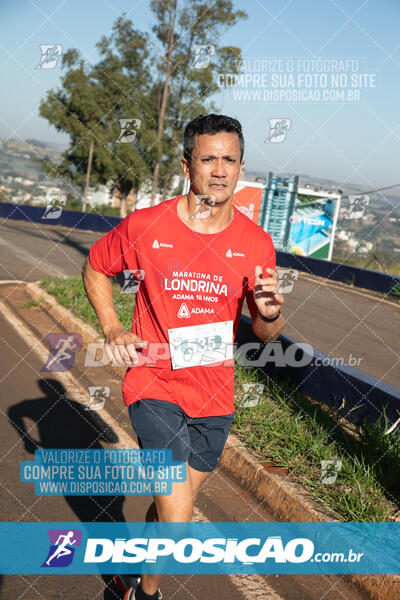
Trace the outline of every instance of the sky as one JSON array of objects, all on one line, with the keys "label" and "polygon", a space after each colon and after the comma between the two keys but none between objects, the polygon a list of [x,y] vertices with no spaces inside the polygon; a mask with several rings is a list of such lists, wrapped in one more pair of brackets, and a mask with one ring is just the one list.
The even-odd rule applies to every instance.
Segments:
[{"label": "sky", "polygon": [[[249,17],[224,33],[218,41],[208,39],[199,29],[197,43],[240,46],[244,61],[239,70],[246,76],[236,88],[229,87],[229,74],[221,74],[221,91],[213,97],[221,112],[240,119],[245,139],[245,163],[248,170],[306,174],[316,179],[330,179],[340,184],[355,183],[373,188],[400,183],[398,164],[400,152],[399,100],[400,84],[400,42],[398,36],[400,3],[396,0],[235,0],[235,8],[245,10]],[[31,138],[67,145],[70,138],[58,131],[38,115],[39,104],[49,89],[59,87],[62,74],[60,60],[54,69],[36,69],[41,57],[40,44],[61,44],[64,50],[77,47],[88,63],[96,63],[98,56],[95,45],[102,35],[108,35],[116,18],[124,12],[137,28],[150,32],[153,21],[149,0],[3,0],[0,4],[0,137],[22,139]],[[282,142],[270,141],[270,119],[285,119],[286,133]],[[277,100],[270,96],[273,92],[281,94]]]}]

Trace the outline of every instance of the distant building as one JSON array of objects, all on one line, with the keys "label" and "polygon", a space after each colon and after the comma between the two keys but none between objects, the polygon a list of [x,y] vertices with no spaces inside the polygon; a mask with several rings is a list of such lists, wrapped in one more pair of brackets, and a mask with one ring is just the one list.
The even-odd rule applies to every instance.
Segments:
[{"label": "distant building", "polygon": [[[139,209],[146,208],[151,206],[151,193],[152,183],[149,179],[147,185],[141,185],[137,193],[134,206],[134,209]],[[166,200],[182,193],[183,194],[187,193],[187,181],[183,176],[177,175],[172,176],[170,186],[166,198]],[[154,205],[159,204],[162,200],[162,194],[156,194]]]},{"label": "distant building", "polygon": [[12,202],[19,204],[22,203],[28,202],[31,200],[32,196],[33,195],[27,192],[26,193],[13,195],[12,198]]},{"label": "distant building", "polygon": [[89,205],[94,206],[104,205],[108,205],[113,206],[113,196],[110,189],[110,186],[102,185],[96,190],[94,187],[89,187],[87,195],[87,201]]}]

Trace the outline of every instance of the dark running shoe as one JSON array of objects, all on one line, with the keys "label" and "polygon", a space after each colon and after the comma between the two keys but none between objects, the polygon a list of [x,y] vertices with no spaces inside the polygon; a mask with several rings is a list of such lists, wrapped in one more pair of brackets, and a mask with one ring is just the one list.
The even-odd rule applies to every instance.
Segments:
[{"label": "dark running shoe", "polygon": [[130,589],[136,590],[139,585],[140,581],[140,575],[123,575],[114,575],[113,580],[116,586],[122,595],[123,595]]},{"label": "dark running shoe", "polygon": [[[123,598],[123,600],[135,600],[136,596],[135,595],[135,589],[132,587],[128,589]],[[158,590],[158,600],[162,600],[162,594],[159,588]],[[136,586],[136,590],[137,588],[139,586]]]}]

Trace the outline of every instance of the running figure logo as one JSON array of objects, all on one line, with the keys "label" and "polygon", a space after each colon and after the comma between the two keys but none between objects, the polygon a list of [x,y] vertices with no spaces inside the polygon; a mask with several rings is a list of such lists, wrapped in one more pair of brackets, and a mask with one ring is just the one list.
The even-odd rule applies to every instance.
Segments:
[{"label": "running figure logo", "polygon": [[335,483],[338,474],[342,468],[342,461],[337,459],[332,459],[330,460],[321,460],[321,472],[320,483],[325,484],[331,484]]},{"label": "running figure logo", "polygon": [[238,403],[238,408],[249,408],[257,406],[263,394],[264,390],[264,384],[252,383],[248,383],[246,384],[242,384],[243,395],[242,399]]},{"label": "running figure logo", "polygon": [[208,218],[211,213],[211,207],[216,206],[216,196],[212,195],[195,195],[196,200],[196,204],[195,211],[190,217],[190,219],[198,218],[203,219]]},{"label": "running figure logo", "polygon": [[347,218],[350,219],[362,218],[365,212],[365,208],[369,203],[369,195],[348,195],[349,203],[350,203],[347,215]]},{"label": "running figure logo", "polygon": [[290,293],[293,289],[294,283],[298,278],[299,274],[298,270],[290,269],[292,270],[277,269],[278,279],[278,285],[279,293]]},{"label": "running figure logo", "polygon": [[88,386],[89,396],[89,402],[85,409],[86,410],[100,411],[104,407],[106,399],[110,397],[110,387],[106,386]]},{"label": "running figure logo", "polygon": [[208,67],[210,63],[212,57],[215,53],[215,45],[210,45],[204,44],[202,45],[194,45],[194,56],[192,66],[192,68],[199,69],[204,69]]},{"label": "running figure logo", "polygon": [[269,122],[270,132],[265,142],[274,143],[282,143],[286,138],[287,133],[291,128],[291,120],[287,118],[272,118],[268,120]]},{"label": "running figure logo", "polygon": [[135,270],[129,270],[125,269],[123,272],[124,276],[124,283],[120,293],[131,293],[136,294],[140,286],[141,281],[143,281],[145,276],[145,272],[143,269]]},{"label": "running figure logo", "polygon": [[50,334],[46,334],[50,345],[50,351],[48,359],[41,371],[60,372],[66,371],[72,368],[75,356],[75,352],[80,350],[82,343],[82,339],[80,334],[61,333],[54,333]]},{"label": "running figure logo", "polygon": [[66,195],[54,194],[46,194],[46,203],[47,205],[44,213],[41,218],[44,219],[58,219],[61,215],[62,211],[62,207],[66,205]]},{"label": "running figure logo", "polygon": [[62,52],[62,45],[56,44],[41,44],[40,47],[41,53],[42,55],[39,63],[36,68],[39,69],[50,69],[54,68],[57,64],[59,56],[61,56]]},{"label": "running figure logo", "polygon": [[135,141],[137,132],[141,126],[141,120],[139,119],[129,118],[131,119],[119,119],[121,130],[118,138],[117,143],[132,143]]},{"label": "running figure logo", "polygon": [[76,547],[80,546],[82,537],[81,531],[76,529],[68,530],[52,529],[54,530],[47,530],[50,542],[50,548],[46,559],[40,567],[68,567],[72,562]]}]

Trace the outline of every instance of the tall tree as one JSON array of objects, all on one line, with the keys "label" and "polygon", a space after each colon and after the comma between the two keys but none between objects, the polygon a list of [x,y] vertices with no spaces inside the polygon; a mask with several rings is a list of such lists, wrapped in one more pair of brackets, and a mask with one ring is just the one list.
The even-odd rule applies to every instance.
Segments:
[{"label": "tall tree", "polygon": [[[187,0],[180,5],[177,0],[152,0],[151,6],[155,17],[152,35],[138,31],[129,20],[122,16],[116,20],[110,36],[103,36],[97,45],[101,59],[94,65],[87,65],[76,48],[64,53],[62,65],[66,71],[59,89],[49,91],[40,105],[40,114],[59,130],[68,133],[71,141],[59,164],[51,163],[48,159],[40,161],[46,170],[84,187],[91,147],[93,151],[90,185],[110,184],[121,199],[120,214],[125,217],[128,194],[133,190],[150,188],[153,203],[158,192],[165,199],[169,191],[172,175],[179,172],[180,147],[186,122],[198,114],[218,109],[207,98],[219,90],[216,80],[216,74],[233,72],[235,62],[241,58],[239,48],[216,45],[223,29],[231,26],[247,15],[241,11],[234,12],[231,0],[216,0],[212,5],[200,0]],[[216,49],[207,68],[193,68],[195,44],[210,44]],[[131,131],[134,141],[127,143],[128,137],[122,135],[124,126]],[[133,132],[127,121],[141,125]]]},{"label": "tall tree", "polygon": [[[94,150],[90,181],[92,185],[111,184],[111,193],[116,191],[120,199],[120,216],[126,216],[127,195],[151,176],[151,159],[146,155],[149,144],[149,120],[139,107],[145,104],[143,99],[148,91],[150,77],[146,67],[146,61],[148,54],[147,37],[134,29],[131,23],[119,18],[112,30],[118,33],[118,52],[111,51],[112,38],[103,37],[98,44],[101,60],[94,66],[88,67],[75,49],[68,51],[63,57],[63,67],[69,69],[62,80],[61,90],[50,91],[40,105],[40,115],[44,117],[59,130],[69,134],[71,142],[60,163],[56,165],[47,160],[40,161],[46,171],[67,179],[83,187],[86,175],[90,147],[93,142]],[[134,124],[140,122],[140,127],[130,133],[135,142],[124,143],[128,138],[122,135],[121,119],[132,120]],[[140,88],[132,83],[138,80],[142,81]],[[154,126],[151,122],[151,138]],[[126,128],[128,134],[129,122]]]},{"label": "tall tree", "polygon": [[[223,72],[233,72],[235,62],[241,59],[240,48],[217,45],[223,31],[237,23],[239,19],[248,17],[244,11],[233,11],[233,4],[231,0],[217,0],[211,4],[202,0],[188,1],[178,8],[178,0],[152,0],[151,7],[156,18],[156,23],[153,28],[161,49],[157,61],[158,80],[156,84],[161,92],[158,105],[157,132],[155,147],[155,163],[153,171],[152,193],[152,205],[159,190],[159,176],[162,162],[171,162],[176,154],[175,150],[182,140],[184,122],[197,115],[210,109],[216,110],[213,104],[206,104],[205,100],[219,89],[216,80],[216,74]],[[194,45],[213,45],[215,53],[207,68],[194,68]],[[169,124],[172,133],[165,136]],[[170,178],[170,172],[167,167],[165,177]],[[163,197],[167,187],[164,182]]]}]

